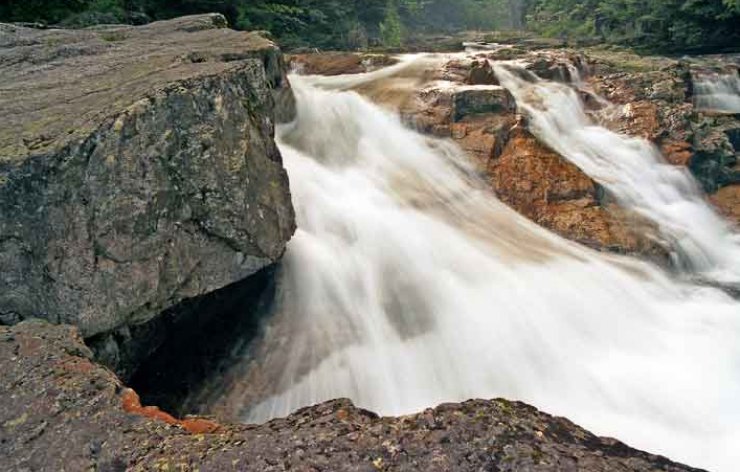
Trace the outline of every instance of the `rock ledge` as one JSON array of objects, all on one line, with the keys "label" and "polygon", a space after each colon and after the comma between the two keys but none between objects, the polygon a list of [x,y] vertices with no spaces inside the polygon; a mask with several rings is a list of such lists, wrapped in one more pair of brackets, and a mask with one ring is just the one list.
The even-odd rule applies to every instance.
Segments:
[{"label": "rock ledge", "polygon": [[552,417],[522,403],[497,400],[442,405],[419,414],[396,418],[382,418],[352,405],[348,400],[338,400],[301,410],[287,418],[260,425],[218,425],[206,419],[190,418],[180,422],[154,408],[142,408],[134,395],[109,371],[91,362],[90,353],[73,328],[30,320],[11,327],[0,327],[0,431],[0,470],[84,470],[121,471],[125,470],[360,471],[481,471],[535,470],[540,471],[688,471],[697,470],[631,448],[615,440],[597,437],[565,419]]}]

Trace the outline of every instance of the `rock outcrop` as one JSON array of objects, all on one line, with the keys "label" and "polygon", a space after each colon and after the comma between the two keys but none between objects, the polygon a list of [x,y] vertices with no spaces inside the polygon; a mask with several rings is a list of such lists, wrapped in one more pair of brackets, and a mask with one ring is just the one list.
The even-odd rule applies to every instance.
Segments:
[{"label": "rock outcrop", "polygon": [[596,90],[618,106],[601,117],[604,124],[617,131],[649,139],[659,146],[669,163],[688,167],[708,194],[722,193],[711,199],[723,214],[734,215],[738,210],[732,206],[736,200],[726,197],[736,191],[722,189],[740,186],[740,165],[738,161],[740,150],[740,117],[736,114],[706,110],[697,105],[696,84],[707,72],[735,74],[740,66],[740,59],[736,56],[712,56],[679,60],[656,57],[640,57],[627,53],[616,54],[592,51],[591,68],[594,73],[590,80]]},{"label": "rock outcrop", "polygon": [[644,236],[654,232],[654,228],[637,215],[632,215],[607,199],[603,199],[600,187],[579,169],[552,150],[542,144],[524,128],[518,127],[511,131],[506,146],[499,157],[491,162],[488,174],[493,187],[502,200],[532,220],[570,239],[590,247],[621,253],[636,253],[660,262],[666,262],[668,255],[655,242]]},{"label": "rock outcrop", "polygon": [[[498,85],[489,62],[497,53],[485,52],[466,60],[457,58],[445,63],[432,77],[443,82],[430,82],[417,93],[414,100],[406,100],[400,110],[407,124],[425,133],[454,140],[475,160],[500,199],[523,215],[562,236],[596,249],[619,253],[638,254],[661,263],[667,263],[668,253],[653,237],[656,229],[643,219],[624,210],[604,195],[604,190],[581,170],[554,151],[541,143],[528,131],[526,120],[517,115],[516,101],[507,90]],[[551,57],[541,51],[525,57],[532,61],[530,68],[552,78],[567,81],[580,70],[588,67],[583,57],[569,52],[553,53]]]},{"label": "rock outcrop", "polygon": [[136,393],[124,387],[110,371],[95,364],[74,328],[30,320],[11,327],[0,327],[0,432],[0,470],[215,470],[270,471],[297,470],[366,471],[421,470],[430,471],[531,470],[546,471],[577,470],[586,472],[612,470],[685,472],[696,470],[629,447],[613,439],[600,438],[562,418],[552,417],[522,403],[499,400],[449,404],[401,418],[382,418],[352,405],[348,400],[339,400],[301,410],[285,419],[279,419],[260,426],[219,424],[206,418],[176,419],[157,408],[142,406]]},{"label": "rock outcrop", "polygon": [[287,61],[290,68],[300,74],[311,75],[317,74],[331,76],[347,74],[355,74],[369,72],[385,66],[389,66],[397,63],[397,59],[385,54],[370,54],[335,52],[327,52],[323,53],[312,53],[292,54],[287,57]]},{"label": "rock outcrop", "polygon": [[273,138],[275,121],[290,119],[294,109],[281,53],[273,43],[258,34],[229,30],[222,15],[201,15],[136,27],[106,27],[84,30],[36,30],[0,24],[0,236],[0,320],[10,324],[33,316],[78,326],[85,338],[96,336],[110,348],[110,332],[123,342],[131,338],[130,327],[148,322],[185,300],[199,297],[235,283],[274,263],[282,254],[295,226],[287,176]]},{"label": "rock outcrop", "polygon": [[[434,136],[453,139],[477,161],[499,197],[517,211],[562,236],[601,250],[639,255],[665,264],[669,258],[666,248],[662,246],[655,227],[644,219],[619,207],[601,187],[575,166],[540,142],[528,131],[526,121],[517,116],[514,100],[500,86],[491,65],[492,61],[511,60],[510,47],[491,51],[481,50],[465,58],[453,57],[445,62],[427,63],[423,81],[413,95],[404,89],[404,100],[383,100],[393,95],[394,79],[383,78],[383,85],[361,86],[357,91],[399,109],[406,122],[420,131]],[[740,185],[740,122],[737,115],[704,111],[695,106],[692,92],[698,71],[708,69],[727,71],[737,67],[737,57],[710,57],[683,62],[667,58],[642,58],[633,54],[587,49],[585,53],[569,50],[516,50],[515,58],[524,63],[527,70],[543,79],[568,83],[578,91],[587,110],[597,122],[617,132],[648,139],[660,148],[669,163],[688,167],[711,196],[711,201],[730,219],[737,220],[737,189]]]}]

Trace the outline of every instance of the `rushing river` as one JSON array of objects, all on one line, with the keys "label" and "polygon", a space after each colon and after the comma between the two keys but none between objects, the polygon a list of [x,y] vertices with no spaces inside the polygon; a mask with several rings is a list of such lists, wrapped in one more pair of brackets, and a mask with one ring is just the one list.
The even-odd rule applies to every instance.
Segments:
[{"label": "rushing river", "polygon": [[[411,413],[443,402],[500,397],[526,401],[552,414],[563,415],[598,434],[616,437],[632,446],[698,466],[731,472],[740,459],[740,304],[725,293],[635,259],[596,252],[563,239],[529,221],[498,201],[461,150],[451,143],[427,138],[403,126],[398,116],[345,89],[367,80],[381,80],[387,72],[347,78],[292,78],[298,102],[297,120],[279,130],[279,142],[289,174],[299,229],[289,246],[279,277],[278,300],[260,341],[250,350],[241,369],[244,380],[228,387],[216,403],[227,404],[250,422],[288,414],[299,407],[346,396],[360,406],[388,415]],[[612,191],[621,203],[652,219],[671,245],[682,270],[725,283],[740,281],[740,247],[737,234],[707,206],[689,174],[664,164],[660,155],[647,143],[617,135],[590,123],[574,93],[564,85],[527,81],[507,70],[497,70],[528,116],[538,137]]]}]

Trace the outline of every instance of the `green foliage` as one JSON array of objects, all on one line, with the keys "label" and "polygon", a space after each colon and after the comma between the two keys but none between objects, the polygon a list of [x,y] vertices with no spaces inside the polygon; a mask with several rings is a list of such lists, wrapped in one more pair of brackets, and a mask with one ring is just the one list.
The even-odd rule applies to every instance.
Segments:
[{"label": "green foliage", "polygon": [[421,34],[451,33],[466,30],[486,31],[529,28],[540,34],[574,40],[589,39],[648,49],[670,51],[709,50],[740,45],[740,0],[0,0],[0,21],[38,22],[68,26],[85,26],[102,23],[138,23],[196,13],[217,12],[223,13],[234,27],[252,30],[268,30],[286,48],[309,46],[327,49],[377,46],[398,47],[409,37]]},{"label": "green foliage", "polygon": [[644,49],[671,51],[709,50],[724,47],[736,47],[740,42],[740,0],[537,0],[530,10],[530,26],[542,34],[570,39],[595,38],[608,42],[624,44]]},{"label": "green foliage", "polygon": [[108,24],[123,23],[127,21],[127,17],[122,0],[93,0],[88,3],[85,10],[79,13],[73,13],[68,16],[61,22],[64,26],[71,27],[85,27],[97,24]]},{"label": "green foliage", "polygon": [[89,4],[88,0],[58,0],[54,1],[36,0],[9,0],[0,7],[0,21],[42,22],[47,23],[58,23],[70,15],[82,12],[86,10]]},{"label": "green foliage", "polygon": [[389,0],[386,10],[385,18],[380,25],[380,34],[383,45],[387,47],[400,47],[402,44],[402,25],[401,20],[396,2],[393,0]]}]

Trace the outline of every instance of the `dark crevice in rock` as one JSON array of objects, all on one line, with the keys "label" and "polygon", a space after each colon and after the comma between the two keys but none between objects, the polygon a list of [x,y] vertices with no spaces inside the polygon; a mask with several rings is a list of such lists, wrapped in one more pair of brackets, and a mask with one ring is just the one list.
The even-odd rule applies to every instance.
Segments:
[{"label": "dark crevice in rock", "polygon": [[181,416],[194,412],[197,405],[190,404],[189,399],[197,399],[198,393],[223,373],[246,344],[256,336],[262,317],[268,312],[274,298],[274,267],[269,267],[244,280],[212,293],[183,302],[147,323],[88,339],[88,343],[95,352],[98,360],[113,368],[139,393],[144,404],[156,405],[173,414]]},{"label": "dark crevice in rock", "polygon": [[725,155],[718,153],[700,151],[695,153],[690,163],[690,169],[702,186],[706,192],[711,194],[717,192],[721,187],[740,183],[740,172],[734,171],[733,167],[737,162],[736,156],[732,155]]}]

